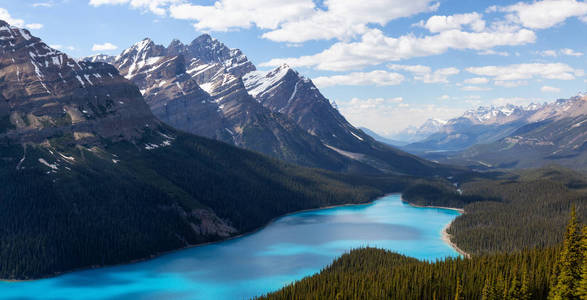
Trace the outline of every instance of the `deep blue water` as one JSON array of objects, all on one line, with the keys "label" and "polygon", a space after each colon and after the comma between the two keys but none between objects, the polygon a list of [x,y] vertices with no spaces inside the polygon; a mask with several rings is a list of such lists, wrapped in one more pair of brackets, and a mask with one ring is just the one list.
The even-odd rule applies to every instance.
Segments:
[{"label": "deep blue water", "polygon": [[391,250],[417,258],[431,260],[459,254],[441,240],[441,229],[460,214],[456,211],[433,208],[418,208],[402,203],[399,195],[390,195],[368,205],[346,206],[298,213],[282,217],[256,233],[227,241],[183,250],[140,263],[75,272],[53,278],[26,282],[0,282],[0,297],[11,299],[216,299],[245,299],[272,291],[303,277],[318,272],[335,258],[353,248],[365,246],[374,246]]}]

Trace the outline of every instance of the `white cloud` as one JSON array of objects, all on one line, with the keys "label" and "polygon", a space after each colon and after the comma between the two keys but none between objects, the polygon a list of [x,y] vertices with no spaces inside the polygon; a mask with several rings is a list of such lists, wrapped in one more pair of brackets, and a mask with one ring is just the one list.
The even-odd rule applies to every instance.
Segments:
[{"label": "white cloud", "polygon": [[448,77],[457,74],[461,71],[458,69],[453,67],[445,68],[438,69],[433,72],[431,68],[427,66],[419,65],[405,65],[391,64],[387,66],[392,70],[401,71],[406,71],[412,73],[414,76],[414,80],[421,81],[425,83],[448,83]]},{"label": "white cloud", "polygon": [[575,69],[566,64],[560,63],[530,63],[528,64],[519,64],[503,66],[495,66],[473,67],[467,68],[466,71],[481,76],[493,77],[497,81],[522,80],[537,78],[567,80],[571,80],[575,79],[575,76],[584,76],[584,71],[580,69]]},{"label": "white cloud", "polygon": [[[291,21],[313,14],[315,6],[312,0],[249,0],[245,1],[239,0],[220,0],[211,5],[194,5],[186,3],[170,6],[170,13],[171,17],[179,19],[193,20],[198,21],[193,25],[197,30],[206,31],[224,31],[236,28],[249,28],[254,25],[262,29],[275,29],[284,22]],[[292,40],[289,42],[298,42]]]},{"label": "white cloud", "polygon": [[484,77],[473,77],[475,78],[471,78],[464,80],[464,83],[469,84],[485,84],[489,82],[489,79],[488,79]]},{"label": "white cloud", "polygon": [[543,92],[558,93],[560,92],[560,88],[553,87],[549,86],[543,86],[542,88],[541,86],[541,91]]},{"label": "white cloud", "polygon": [[65,46],[58,44],[53,44],[48,46],[54,49],[61,50],[67,50],[72,51],[76,49],[74,46]]},{"label": "white cloud", "polygon": [[46,7],[46,8],[54,6],[54,3],[52,2],[36,2],[38,3],[33,3],[32,6],[36,8],[41,7]]},{"label": "white cloud", "polygon": [[286,63],[292,66],[314,67],[321,70],[327,70],[340,71],[360,68],[371,65],[375,65],[389,61],[396,61],[409,58],[442,54],[450,49],[462,50],[467,49],[480,50],[489,49],[497,46],[529,44],[535,42],[536,36],[532,31],[524,29],[512,32],[500,32],[496,31],[482,32],[465,32],[457,30],[444,31],[436,35],[421,37],[417,37],[413,35],[406,35],[396,38],[385,36],[381,30],[371,29],[357,42],[338,42],[318,54],[296,58],[273,59],[260,65],[263,66],[278,66]]},{"label": "white cloud", "polygon": [[505,81],[497,80],[495,82],[494,80],[494,85],[508,88],[512,88],[522,86],[528,85],[528,82],[524,80],[509,81]]},{"label": "white cloud", "polygon": [[563,55],[572,56],[582,56],[583,54],[582,52],[578,52],[572,49],[566,48],[562,49],[560,51]]},{"label": "white cloud", "polygon": [[43,28],[43,24],[35,23],[31,23],[33,24],[26,24],[25,26],[27,29],[36,30]]},{"label": "white cloud", "polygon": [[508,52],[504,51],[497,51],[490,49],[486,50],[485,50],[477,52],[478,55],[495,55],[502,56],[506,57],[510,55]]},{"label": "white cloud", "polygon": [[261,29],[270,29],[261,37],[280,42],[299,43],[310,40],[335,39],[347,39],[365,33],[368,29],[368,24],[378,24],[383,26],[392,20],[403,17],[407,17],[418,13],[431,11],[436,9],[438,5],[433,5],[434,0],[413,0],[408,2],[400,0],[358,1],[338,0],[325,0],[322,7],[318,7],[312,0],[218,0],[212,5],[195,5],[184,3],[170,6],[170,13],[173,18],[195,20],[195,29],[203,31],[224,31],[237,28],[249,28],[255,26]]},{"label": "white cloud", "polygon": [[505,104],[524,105],[528,105],[532,103],[541,103],[545,101],[545,99],[539,98],[535,98],[515,97],[499,97],[501,98],[496,98],[490,101],[493,105],[500,106],[507,105]]},{"label": "white cloud", "polygon": [[427,29],[432,33],[436,33],[444,31],[457,29],[460,30],[463,26],[467,26],[474,31],[479,32],[483,31],[485,28],[485,22],[482,18],[482,15],[475,12],[473,13],[461,14],[449,15],[451,16],[436,15],[429,18],[426,22],[422,21],[416,25],[423,27]]},{"label": "white cloud", "polygon": [[445,94],[445,95],[440,96],[439,99],[440,100],[449,100],[451,97],[450,96]]},{"label": "white cloud", "polygon": [[356,72],[343,75],[327,76],[314,78],[313,81],[319,88],[338,85],[359,86],[370,86],[368,85],[385,86],[397,85],[404,81],[404,76],[400,74],[381,70],[377,70],[370,72]]},{"label": "white cloud", "polygon": [[2,20],[10,24],[10,25],[22,28],[26,28],[34,30],[36,29],[40,29],[44,26],[42,24],[34,23],[26,23],[23,19],[13,18],[6,9],[2,8],[0,8],[0,20]]},{"label": "white cloud", "polygon": [[388,135],[399,132],[409,126],[419,126],[430,118],[449,119],[462,114],[465,109],[461,108],[456,108],[442,105],[406,103],[406,99],[399,101],[391,99],[384,99],[380,98],[370,99],[361,99],[355,98],[349,101],[336,100],[339,106],[341,113],[354,125],[371,129],[386,135]]},{"label": "white cloud", "polygon": [[572,49],[566,48],[564,48],[557,51],[555,50],[550,50],[538,51],[537,53],[542,56],[549,57],[556,57],[559,55],[574,56],[578,57],[583,55],[583,53],[581,52],[576,51]]},{"label": "white cloud", "polygon": [[92,51],[110,51],[118,49],[118,47],[111,43],[107,42],[103,44],[94,44],[92,48]]},{"label": "white cloud", "polygon": [[557,57],[558,54],[557,53],[555,50],[545,50],[543,51],[539,51],[538,54],[542,56],[549,57]]},{"label": "white cloud", "polygon": [[460,88],[462,89],[460,90],[467,91],[488,91],[492,90],[492,89],[488,87],[472,86],[464,86]]},{"label": "white cloud", "polygon": [[525,27],[535,29],[543,29],[551,27],[561,23],[567,19],[573,17],[580,17],[584,18],[587,14],[587,3],[582,1],[570,0],[545,0],[543,1],[537,1],[530,3],[519,2],[519,3],[509,6],[503,7],[495,7],[494,10],[504,12],[509,12],[508,19]]},{"label": "white cloud", "polygon": [[104,5],[121,5],[126,4],[130,5],[133,9],[141,9],[150,11],[155,14],[161,16],[166,15],[167,8],[169,5],[182,3],[185,0],[90,0],[89,4],[95,7],[98,7]]}]

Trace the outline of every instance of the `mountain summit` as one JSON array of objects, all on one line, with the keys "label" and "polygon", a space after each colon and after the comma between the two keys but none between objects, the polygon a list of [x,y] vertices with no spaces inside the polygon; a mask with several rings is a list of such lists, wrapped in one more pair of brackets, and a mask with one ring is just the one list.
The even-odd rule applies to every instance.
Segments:
[{"label": "mountain summit", "polygon": [[[269,72],[257,71],[255,67],[240,50],[229,48],[217,40],[205,34],[186,45],[175,39],[166,47],[154,44],[149,38],[139,42],[115,57],[100,57],[101,61],[110,62],[119,69],[120,73],[138,86],[154,114],[163,121],[176,128],[229,143],[301,165],[340,171],[354,171],[370,173],[393,173],[427,175],[435,174],[441,167],[378,142],[349,123],[318,90],[313,82],[285,64]],[[85,60],[97,60],[96,56]]]},{"label": "mountain summit", "polygon": [[[214,241],[250,231],[263,225],[273,218],[293,211],[330,205],[364,202],[390,191],[385,182],[380,189],[361,179],[323,171],[298,167],[223,143],[177,130],[155,118],[135,84],[125,78],[111,65],[101,62],[76,62],[67,55],[48,46],[25,30],[0,21],[0,205],[0,279],[27,279],[53,275],[79,268],[127,262],[147,258],[159,253],[205,242]],[[200,95],[209,105],[222,96],[209,96],[185,71],[182,55],[167,59],[161,49],[146,39],[124,54],[125,75],[149,82],[154,79],[140,76],[152,68],[172,83],[153,93],[168,93],[183,101],[193,101],[185,95]],[[235,112],[245,117],[249,111]]]}]

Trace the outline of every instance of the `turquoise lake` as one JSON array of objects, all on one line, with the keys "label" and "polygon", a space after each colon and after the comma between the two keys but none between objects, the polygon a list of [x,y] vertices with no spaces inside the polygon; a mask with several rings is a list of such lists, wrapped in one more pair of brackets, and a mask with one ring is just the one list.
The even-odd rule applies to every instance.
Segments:
[{"label": "turquoise lake", "polygon": [[301,212],[282,217],[255,233],[226,241],[173,252],[145,262],[69,273],[55,278],[23,282],[0,282],[0,298],[5,299],[232,299],[246,299],[276,290],[294,281],[318,272],[339,256],[353,248],[368,246],[383,248],[421,259],[431,260],[459,254],[441,240],[441,230],[460,213],[456,211],[436,208],[420,208],[409,206],[401,201],[400,195],[389,195],[370,204],[339,207]]}]

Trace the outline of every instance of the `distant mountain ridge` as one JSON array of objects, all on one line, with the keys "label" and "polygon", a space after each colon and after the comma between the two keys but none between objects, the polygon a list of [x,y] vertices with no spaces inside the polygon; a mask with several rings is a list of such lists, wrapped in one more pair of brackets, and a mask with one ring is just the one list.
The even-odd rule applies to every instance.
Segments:
[{"label": "distant mountain ridge", "polygon": [[362,127],[358,128],[360,129],[367,134],[372,137],[376,140],[389,145],[397,147],[400,147],[408,144],[407,142],[399,141],[388,138],[380,135],[366,127]]},{"label": "distant mountain ridge", "polygon": [[240,50],[230,48],[208,35],[203,35],[186,45],[175,39],[168,47],[157,45],[147,38],[114,57],[94,56],[84,60],[109,61],[120,70],[121,74],[138,85],[147,102],[156,116],[173,127],[263,153],[301,165],[340,171],[354,171],[374,173],[432,174],[445,168],[378,142],[349,123],[320,92],[311,81],[286,65],[267,72],[256,71],[255,67]]},{"label": "distant mountain ridge", "polygon": [[451,155],[445,160],[462,164],[487,166],[501,168],[530,168],[539,167],[550,164],[558,164],[582,171],[587,171],[587,96],[580,95],[569,99],[560,99],[553,103],[545,105],[527,118],[528,123],[520,127],[505,137],[491,143],[475,145],[456,155]]},{"label": "distant mountain ridge", "polygon": [[[408,145],[403,148],[415,151],[430,151],[425,157],[449,163],[481,167],[514,168],[523,168],[538,167],[552,163],[559,164],[579,170],[587,170],[587,98],[583,93],[568,99],[559,99],[552,103],[534,104],[522,107],[510,105],[503,107],[480,108],[466,112],[463,116],[449,121],[442,131],[432,135],[424,141]],[[443,153],[432,151],[441,147],[455,151]]]},{"label": "distant mountain ridge", "polygon": [[510,104],[502,106],[481,106],[467,111],[460,116],[449,120],[444,124],[438,127],[424,138],[418,141],[402,147],[406,150],[417,153],[424,153],[430,151],[460,151],[477,144],[491,143],[504,137],[510,134],[520,127],[529,123],[538,121],[539,112],[548,110],[550,106],[545,103],[543,104],[532,104],[525,106],[518,106]]},{"label": "distant mountain ridge", "polygon": [[403,130],[397,133],[390,136],[394,140],[402,141],[404,145],[426,139],[429,136],[442,130],[443,126],[447,124],[447,121],[439,119],[433,118],[428,118],[423,124],[418,127],[414,126],[410,126]]}]

